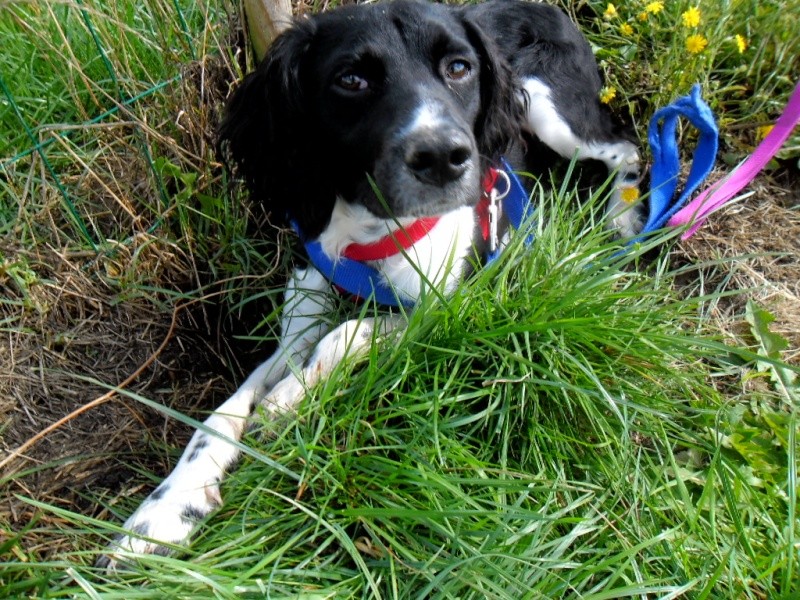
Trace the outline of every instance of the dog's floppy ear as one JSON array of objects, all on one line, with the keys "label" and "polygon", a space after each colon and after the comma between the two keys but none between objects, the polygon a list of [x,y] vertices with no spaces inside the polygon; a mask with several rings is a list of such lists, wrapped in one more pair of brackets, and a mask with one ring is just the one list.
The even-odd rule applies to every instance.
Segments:
[{"label": "dog's floppy ear", "polygon": [[511,142],[519,141],[521,136],[520,125],[523,118],[523,107],[524,95],[517,82],[510,65],[503,57],[498,47],[483,31],[470,15],[462,13],[465,27],[470,42],[477,51],[481,59],[480,85],[481,109],[475,131],[479,152],[484,159],[493,162],[507,149]]},{"label": "dog's floppy ear", "polygon": [[256,71],[246,76],[229,99],[223,119],[218,130],[218,153],[246,183],[254,200],[265,202],[276,224],[282,224],[289,211],[291,202],[290,193],[297,194],[297,182],[304,179],[298,169],[308,165],[303,156],[302,140],[308,139],[308,132],[304,131],[304,104],[301,66],[314,34],[313,22],[305,21],[297,23],[277,38]]}]

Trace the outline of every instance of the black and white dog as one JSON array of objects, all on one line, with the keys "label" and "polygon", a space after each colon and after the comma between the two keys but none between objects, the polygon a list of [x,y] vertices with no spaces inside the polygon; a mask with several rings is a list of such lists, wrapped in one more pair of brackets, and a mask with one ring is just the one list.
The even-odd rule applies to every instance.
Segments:
[{"label": "black and white dog", "polygon": [[[397,0],[389,3],[349,6],[297,22],[276,40],[264,62],[235,90],[220,130],[220,139],[256,199],[266,203],[274,218],[289,220],[334,263],[355,246],[363,258],[405,304],[412,304],[431,285],[445,294],[452,292],[490,244],[475,209],[483,195],[482,179],[502,154],[515,169],[544,173],[555,158],[601,161],[615,178],[606,213],[609,227],[628,237],[641,228],[641,207],[623,202],[626,188],[635,189],[641,165],[636,145],[620,132],[598,99],[601,81],[591,47],[559,8],[520,0],[501,0],[461,7]],[[253,411],[260,406],[270,415],[293,410],[308,390],[346,356],[361,356],[375,339],[403,325],[402,311],[379,318],[348,321],[332,328],[324,318],[338,298],[330,283],[314,265],[296,269],[286,287],[279,347],[205,423],[207,431],[196,432],[172,473],[155,489],[123,526],[130,533],[113,543],[98,565],[113,569],[126,553],[164,553],[162,542],[185,544],[196,522],[221,504],[220,483],[226,470],[236,461],[240,451],[225,439],[239,440]],[[499,242],[507,241],[508,218],[496,221]],[[375,255],[369,251],[388,244],[395,252]]]}]

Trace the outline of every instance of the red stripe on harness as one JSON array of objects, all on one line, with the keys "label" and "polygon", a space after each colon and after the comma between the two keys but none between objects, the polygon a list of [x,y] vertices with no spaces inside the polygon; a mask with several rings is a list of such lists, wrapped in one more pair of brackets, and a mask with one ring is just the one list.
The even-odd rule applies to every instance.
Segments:
[{"label": "red stripe on harness", "polygon": [[[407,250],[428,234],[439,221],[439,217],[427,217],[416,220],[408,226],[397,230],[374,242],[367,244],[354,243],[347,246],[341,254],[349,259],[361,262],[382,260],[397,254],[402,250]],[[489,194],[494,187],[498,176],[495,168],[489,168],[482,182],[484,193],[475,208],[484,240],[488,239],[489,233]]]},{"label": "red stripe on harness", "polygon": [[484,241],[488,240],[490,233],[489,229],[490,225],[489,213],[490,197],[491,192],[494,188],[497,180],[498,174],[497,170],[493,168],[489,168],[482,182],[482,188],[484,191],[480,200],[476,206],[475,211],[478,217],[480,228],[481,226],[482,237]]},{"label": "red stripe on harness", "polygon": [[416,220],[408,226],[397,230],[375,242],[367,244],[354,243],[347,246],[342,253],[344,257],[357,261],[375,261],[385,259],[411,247],[420,240],[438,223],[439,217],[429,217]]}]

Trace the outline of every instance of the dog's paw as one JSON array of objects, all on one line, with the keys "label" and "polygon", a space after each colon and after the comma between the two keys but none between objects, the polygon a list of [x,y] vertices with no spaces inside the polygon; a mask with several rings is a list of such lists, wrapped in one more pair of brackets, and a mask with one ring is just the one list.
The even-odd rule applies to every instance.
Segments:
[{"label": "dog's paw", "polygon": [[104,553],[95,561],[95,566],[110,572],[122,568],[138,554],[151,554],[166,555],[170,553],[169,546],[186,545],[192,531],[200,520],[222,503],[218,482],[215,480],[193,489],[174,485],[167,479],[145,500],[123,526],[127,533],[119,536],[109,544]]},{"label": "dog's paw", "polygon": [[612,221],[612,227],[616,230],[618,237],[624,240],[632,239],[643,231],[646,221],[646,206],[641,202],[628,207],[625,211],[615,217]]},{"label": "dog's paw", "polygon": [[607,227],[616,232],[617,236],[623,240],[635,237],[643,230],[647,219],[646,204],[640,200],[638,187],[633,186],[615,190],[609,202],[606,217],[608,221]]}]

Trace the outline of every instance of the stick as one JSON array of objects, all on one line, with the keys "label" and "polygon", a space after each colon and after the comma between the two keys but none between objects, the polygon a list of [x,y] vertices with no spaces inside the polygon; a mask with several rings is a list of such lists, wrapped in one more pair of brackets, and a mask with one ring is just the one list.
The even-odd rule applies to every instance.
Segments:
[{"label": "stick", "polygon": [[292,9],[290,0],[244,0],[244,8],[251,42],[257,59],[261,62],[269,46],[277,35],[290,26],[292,18]]}]

